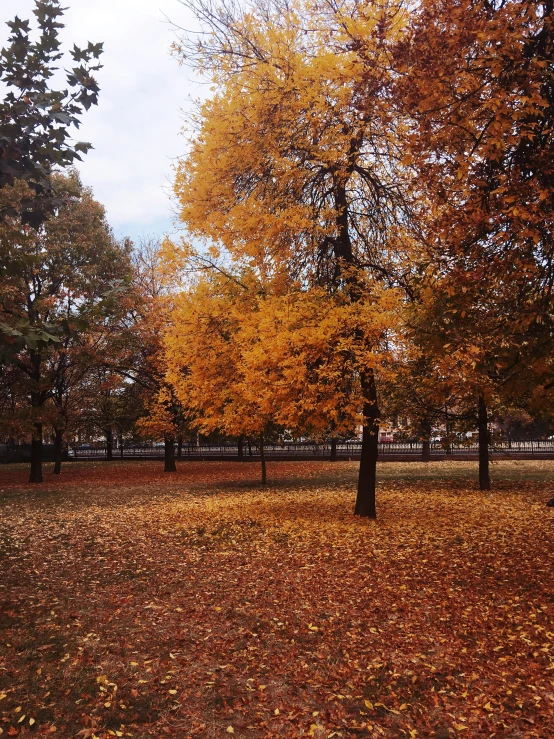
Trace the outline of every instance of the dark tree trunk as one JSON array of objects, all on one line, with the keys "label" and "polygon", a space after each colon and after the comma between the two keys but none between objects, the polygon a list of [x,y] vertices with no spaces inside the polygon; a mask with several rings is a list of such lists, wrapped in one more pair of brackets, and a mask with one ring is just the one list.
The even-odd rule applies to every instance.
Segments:
[{"label": "dark tree trunk", "polygon": [[487,407],[483,396],[481,395],[478,400],[478,421],[479,443],[479,485],[481,490],[490,490],[489,457],[489,443],[488,420]]},{"label": "dark tree trunk", "polygon": [[[43,483],[42,467],[43,426],[41,421],[35,421],[33,425],[31,449],[31,464],[29,480],[30,483]],[[35,387],[31,393],[31,406],[36,418],[39,414],[44,402],[44,397],[40,390],[41,370],[41,357],[40,353],[32,351],[30,356],[33,371],[31,376]]]},{"label": "dark tree trunk", "polygon": [[105,429],[106,445],[106,451],[107,449],[106,457],[107,461],[113,461],[113,433],[111,427]]},{"label": "dark tree trunk", "polygon": [[63,429],[55,429],[54,450],[54,465],[53,474],[60,474],[61,472],[62,459],[63,447],[63,436],[64,434]]},{"label": "dark tree trunk", "polygon": [[430,440],[431,439],[427,438],[422,440],[422,461],[426,462],[430,462],[431,458],[431,453]]},{"label": "dark tree trunk", "polygon": [[120,458],[123,459],[124,455],[124,442],[123,437],[120,437]]},{"label": "dark tree trunk", "polygon": [[376,470],[378,454],[379,412],[377,401],[376,385],[374,375],[371,370],[361,379],[364,402],[363,411],[364,419],[361,455],[358,482],[357,497],[354,514],[362,517],[376,518]]},{"label": "dark tree trunk", "polygon": [[33,428],[31,450],[31,466],[29,480],[30,483],[43,483],[42,470],[42,447],[43,443],[42,428],[42,422],[35,422]]},{"label": "dark tree trunk", "polygon": [[331,446],[330,461],[336,461],[337,459],[337,439],[336,437],[332,437],[331,442]]},{"label": "dark tree trunk", "polygon": [[251,439],[249,437],[248,441],[248,445],[249,455],[251,457],[253,456],[252,447]]},{"label": "dark tree trunk", "polygon": [[174,439],[166,437],[164,441],[164,472],[176,472],[175,455]]},{"label": "dark tree trunk", "polygon": [[243,461],[244,457],[244,438],[242,435],[238,437],[238,461]]},{"label": "dark tree trunk", "polygon": [[182,458],[182,456],[183,438],[180,436],[177,441],[177,459],[180,461]]},{"label": "dark tree trunk", "polygon": [[421,428],[423,433],[422,446],[422,461],[427,462],[431,461],[431,451],[430,440],[432,429],[432,425],[428,417],[426,415],[422,421]]},{"label": "dark tree trunk", "polygon": [[264,445],[264,436],[262,432],[260,435],[260,447],[261,469],[261,479],[262,485],[267,484],[267,480],[266,463]]}]

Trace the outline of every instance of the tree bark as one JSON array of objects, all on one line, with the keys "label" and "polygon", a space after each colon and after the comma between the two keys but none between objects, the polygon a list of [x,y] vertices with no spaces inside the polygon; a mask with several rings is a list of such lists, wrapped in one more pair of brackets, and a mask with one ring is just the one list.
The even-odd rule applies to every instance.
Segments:
[{"label": "tree bark", "polygon": [[252,447],[251,439],[249,437],[248,441],[248,445],[249,455],[251,457],[253,456]]},{"label": "tree bark", "polygon": [[54,451],[54,465],[53,474],[60,474],[61,472],[62,459],[63,447],[63,437],[64,433],[63,429],[59,429],[55,428]]},{"label": "tree bark", "polygon": [[120,437],[120,458],[123,459],[124,455],[124,442],[123,437]]},{"label": "tree bark", "polygon": [[182,455],[183,439],[180,435],[177,441],[177,459],[180,461],[182,459]]},{"label": "tree bark", "polygon": [[105,429],[106,445],[106,451],[107,449],[106,457],[107,461],[113,461],[113,434],[112,429],[113,428],[109,427]]},{"label": "tree bark", "polygon": [[422,461],[426,462],[430,462],[431,458],[430,438],[425,438],[422,442]]},{"label": "tree bark", "polygon": [[243,461],[244,459],[244,438],[242,435],[238,437],[237,445],[238,443],[238,461]]},{"label": "tree bark", "polygon": [[[42,467],[43,426],[41,421],[35,420],[33,425],[31,449],[31,464],[29,480],[30,483],[43,483]],[[31,394],[31,406],[36,419],[39,414],[44,402],[44,396],[41,392],[40,388],[41,372],[41,356],[39,352],[32,351],[31,356],[32,372],[31,377],[35,386]]]},{"label": "tree bark", "polygon": [[431,461],[431,451],[430,440],[432,429],[432,425],[428,417],[426,415],[423,419],[421,426],[423,434],[422,445],[422,461],[427,462]]},{"label": "tree bark", "polygon": [[260,435],[260,447],[261,469],[261,479],[262,485],[267,484],[267,480],[266,463],[264,445],[264,436],[262,432]]},{"label": "tree bark", "polygon": [[489,444],[488,417],[487,408],[484,397],[480,395],[478,401],[478,421],[479,443],[479,485],[481,490],[490,490],[489,455]]},{"label": "tree bark", "polygon": [[363,411],[364,419],[361,455],[358,482],[357,496],[354,514],[361,517],[376,518],[376,470],[378,455],[379,415],[375,378],[373,371],[369,371],[361,379],[364,402]]},{"label": "tree bark", "polygon": [[42,422],[35,422],[33,428],[31,450],[31,466],[29,480],[30,483],[43,483],[42,468],[42,449],[43,443],[42,426]]},{"label": "tree bark", "polygon": [[174,439],[167,436],[164,440],[164,472],[176,472],[175,455]]},{"label": "tree bark", "polygon": [[337,459],[337,438],[332,436],[331,441],[331,446],[330,461],[336,461]]}]

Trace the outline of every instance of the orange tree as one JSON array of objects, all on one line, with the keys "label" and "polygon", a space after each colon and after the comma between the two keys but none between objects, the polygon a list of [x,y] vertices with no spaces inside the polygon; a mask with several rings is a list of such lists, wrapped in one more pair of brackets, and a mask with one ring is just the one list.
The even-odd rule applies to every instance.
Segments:
[{"label": "orange tree", "polygon": [[[399,295],[391,290],[383,291],[380,285],[364,285],[370,299],[352,303],[347,293],[336,292],[331,295],[324,288],[303,289],[300,283],[288,284],[286,291],[281,283],[265,282],[250,269],[233,272],[213,269],[175,299],[175,306],[166,339],[167,378],[183,404],[193,410],[203,431],[221,430],[231,435],[259,435],[262,454],[262,478],[265,483],[263,448],[264,433],[271,424],[277,424],[296,434],[309,434],[317,437],[351,432],[363,419],[360,412],[363,401],[359,379],[360,373],[369,367],[378,376],[386,375],[393,349],[385,346],[385,336],[399,350],[389,327],[397,322]],[[381,352],[374,351],[380,341]]]},{"label": "orange tree", "polygon": [[[194,238],[204,241],[216,256],[221,247],[277,281],[293,276],[309,287],[318,286],[364,311],[363,302],[379,303],[366,284],[380,284],[378,295],[406,284],[410,270],[408,256],[412,242],[405,233],[413,215],[406,196],[409,181],[399,144],[403,124],[391,104],[390,50],[402,34],[406,21],[402,3],[393,1],[366,5],[256,4],[243,11],[239,7],[199,2],[189,4],[207,31],[200,41],[184,39],[176,51],[211,77],[216,91],[200,110],[190,152],[178,167],[175,188],[181,204],[181,218]],[[365,335],[355,328],[351,340],[374,358],[351,373],[358,384],[363,420],[363,442],[355,513],[375,517],[375,488],[379,414],[375,367],[385,341],[374,342],[375,331]],[[360,37],[370,40],[361,50]]]},{"label": "orange tree", "polygon": [[420,295],[429,301],[429,311],[423,323],[434,352],[448,365],[458,358],[458,384],[477,410],[480,433],[480,484],[488,489],[487,406],[502,399],[526,394],[528,383],[546,386],[554,332],[552,323],[554,166],[553,127],[554,99],[554,14],[551,0],[457,0],[447,3],[437,0],[424,0],[412,12],[408,31],[395,50],[396,90],[410,124],[406,160],[419,171],[419,186],[433,204],[428,242],[429,280]]}]

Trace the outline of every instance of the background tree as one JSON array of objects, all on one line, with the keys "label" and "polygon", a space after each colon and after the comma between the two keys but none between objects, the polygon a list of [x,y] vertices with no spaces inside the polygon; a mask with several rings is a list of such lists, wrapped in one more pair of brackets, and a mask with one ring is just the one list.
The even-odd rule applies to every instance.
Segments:
[{"label": "background tree", "polygon": [[554,94],[553,3],[516,0],[501,2],[459,0],[448,5],[430,0],[420,4],[411,15],[410,31],[395,51],[395,62],[402,73],[397,79],[397,93],[410,117],[410,146],[405,147],[407,160],[419,170],[421,191],[433,205],[428,233],[428,284],[424,299],[429,299],[431,323],[436,331],[435,350],[449,363],[455,353],[465,388],[472,384],[480,431],[480,484],[485,490],[489,488],[487,418],[491,401],[512,398],[523,378],[541,374],[552,354],[554,334],[552,325],[553,245],[552,233],[554,153],[552,134]]},{"label": "background tree", "polygon": [[[56,175],[54,179],[57,190],[64,195],[63,204],[46,219],[38,231],[30,232],[25,245],[25,268],[6,274],[0,287],[0,320],[5,327],[5,336],[12,330],[16,334],[10,347],[11,360],[24,380],[32,411],[33,434],[30,482],[42,482],[41,455],[45,404],[61,381],[60,374],[66,370],[65,362],[59,360],[68,347],[79,344],[94,322],[102,324],[119,309],[119,302],[112,292],[118,290],[129,276],[129,257],[127,247],[116,242],[106,221],[103,207],[93,199],[91,191],[83,187],[76,173],[65,176]],[[35,336],[28,335],[22,346],[16,333],[22,325],[32,327]],[[52,336],[67,338],[64,344],[50,341]]]},{"label": "background tree", "polygon": [[[16,231],[20,224],[38,227],[49,213],[60,206],[52,176],[54,169],[71,165],[90,149],[91,144],[71,141],[69,129],[73,126],[78,127],[82,113],[97,103],[99,88],[92,73],[101,68],[97,61],[102,51],[102,44],[88,44],[84,50],[75,46],[69,52],[76,66],[67,72],[67,88],[59,90],[51,89],[50,82],[62,56],[59,33],[63,26],[60,20],[64,12],[57,0],[36,0],[34,14],[41,34],[36,42],[31,40],[31,27],[29,21],[17,18],[7,23],[11,33],[7,45],[0,53],[0,82],[6,91],[0,104],[0,190],[23,182],[28,186],[17,201],[1,201],[0,206],[0,220],[7,221]],[[18,250],[4,246],[2,257],[3,269],[13,268],[18,262]]]}]

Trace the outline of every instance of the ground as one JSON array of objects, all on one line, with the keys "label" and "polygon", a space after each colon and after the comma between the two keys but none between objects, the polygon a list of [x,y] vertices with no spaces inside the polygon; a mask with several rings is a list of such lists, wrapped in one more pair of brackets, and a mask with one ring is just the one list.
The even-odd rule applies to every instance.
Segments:
[{"label": "ground", "polygon": [[450,737],[554,737],[554,668],[553,511],[544,505],[554,492],[554,462],[497,462],[493,468],[494,492],[476,491],[474,463],[384,463],[379,467],[378,521],[359,520],[352,516],[356,463],[300,462],[268,464],[269,487],[258,486],[257,464],[183,462],[175,475],[163,474],[159,462],[71,464],[58,479],[48,472],[44,486],[28,486],[23,467],[0,467],[0,731],[9,736],[108,737],[284,737],[394,737],[446,739]]}]

